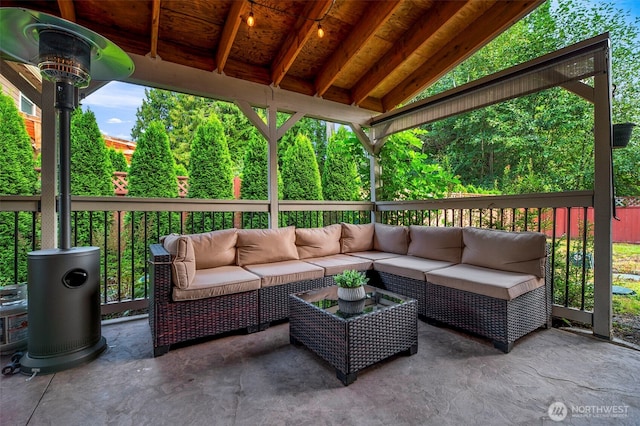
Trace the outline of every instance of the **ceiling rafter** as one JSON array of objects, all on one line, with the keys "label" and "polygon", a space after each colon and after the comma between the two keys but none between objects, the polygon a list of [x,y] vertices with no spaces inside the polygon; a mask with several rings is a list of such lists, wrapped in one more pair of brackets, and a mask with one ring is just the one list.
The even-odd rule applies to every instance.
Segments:
[{"label": "ceiling rafter", "polygon": [[340,72],[344,70],[347,65],[354,57],[375,34],[379,28],[386,23],[390,15],[400,6],[401,2],[397,0],[392,1],[387,1],[377,2],[369,7],[358,22],[366,23],[366,25],[357,25],[354,29],[333,54],[324,66],[315,81],[316,94],[321,97],[329,88],[338,77]]},{"label": "ceiling rafter", "polygon": [[431,8],[405,33],[401,39],[394,43],[392,48],[356,83],[352,91],[352,102],[357,105],[361,104],[378,85],[417,50],[428,41],[430,37],[437,33],[438,29],[449,20],[465,5],[466,1],[444,2],[444,8]]},{"label": "ceiling rafter", "polygon": [[153,0],[152,7],[151,31],[150,48],[150,57],[155,58],[157,57],[158,42],[159,30],[160,8],[160,0]]},{"label": "ceiling rafter", "polygon": [[[460,32],[465,35],[444,46],[408,77],[383,97],[382,102],[384,111],[388,111],[417,94],[426,87],[436,81],[449,70],[472,55],[475,51],[499,34],[507,27],[520,19],[530,11],[533,4],[539,4],[540,0],[528,0],[515,3],[511,2],[499,1],[489,8],[477,22],[481,22],[485,19],[492,19],[492,26],[487,26],[472,24]],[[513,10],[515,4],[521,9],[514,17]]]},{"label": "ceiling rafter", "polygon": [[246,12],[248,3],[244,0],[234,0],[227,16],[216,55],[216,66],[218,73],[223,73],[225,67],[234,41],[242,21],[242,15]]},{"label": "ceiling rafter", "polygon": [[57,0],[58,6],[60,10],[62,18],[72,22],[76,22],[76,17],[74,1],[72,0]]},{"label": "ceiling rafter", "polygon": [[278,86],[286,74],[307,41],[315,31],[316,20],[321,18],[331,7],[333,0],[325,0],[314,2],[308,2],[305,7],[295,26],[289,34],[275,58],[271,70],[272,83],[276,86]]}]

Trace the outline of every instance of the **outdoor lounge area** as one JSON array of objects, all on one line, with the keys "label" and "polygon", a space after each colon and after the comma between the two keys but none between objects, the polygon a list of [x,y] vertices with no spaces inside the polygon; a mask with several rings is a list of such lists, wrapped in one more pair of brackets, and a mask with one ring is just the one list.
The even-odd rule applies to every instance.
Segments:
[{"label": "outdoor lounge area", "polygon": [[547,411],[553,402],[564,402],[569,412],[566,421],[575,424],[636,424],[640,405],[637,393],[640,376],[640,358],[637,351],[587,336],[556,329],[538,330],[523,338],[508,355],[498,352],[487,340],[475,339],[447,328],[439,328],[418,321],[418,352],[410,357],[399,355],[363,370],[354,383],[346,387],[336,378],[332,367],[308,349],[289,344],[289,323],[278,324],[260,333],[228,335],[195,345],[175,349],[162,357],[154,358],[148,320],[143,319],[102,325],[109,347],[96,361],[53,375],[29,377],[20,374],[0,377],[2,425],[49,424],[81,425],[98,424],[188,424],[193,425],[322,424],[365,425],[554,424]]},{"label": "outdoor lounge area", "polygon": [[[341,425],[552,424],[637,424],[639,416],[640,349],[616,340],[612,333],[612,220],[615,216],[612,153],[612,117],[611,42],[608,32],[410,104],[416,95],[544,1],[540,0],[439,2],[323,0],[314,2],[290,1],[291,11],[275,10],[270,1],[136,1],[136,7],[115,7],[103,1],[33,2],[34,14],[18,9],[4,15],[14,34],[40,37],[21,30],[55,23],[57,30],[43,29],[42,35],[68,37],[86,43],[88,31],[97,31],[123,48],[127,72],[112,79],[235,104],[267,143],[266,197],[245,199],[79,196],[70,192],[68,114],[77,97],[93,94],[105,81],[91,80],[83,68],[83,86],[24,77],[25,55],[0,58],[7,80],[35,100],[42,113],[41,187],[36,195],[0,195],[0,212],[13,221],[12,283],[29,281],[29,343],[19,373],[0,377],[0,425],[176,424],[180,425],[331,424]],[[381,197],[382,148],[396,133],[552,88],[562,88],[592,104],[593,186],[586,189],[511,195],[410,199]],[[199,233],[240,233],[245,237],[263,233],[296,232],[286,218],[313,215],[305,229],[368,227],[457,231],[474,234],[536,234],[534,254],[514,261],[534,264],[536,272],[513,269],[514,258],[530,251],[499,241],[490,248],[459,236],[454,261],[409,247],[417,238],[404,239],[402,251],[375,246],[373,234],[368,248],[345,250],[343,237],[332,252],[301,257],[296,239],[289,241],[293,255],[286,259],[241,258],[239,251],[256,245],[233,241],[233,255],[227,263],[196,267],[206,256],[186,256],[187,276],[220,267],[244,273],[243,291],[228,290],[238,284],[224,272],[226,289],[208,281],[206,289],[176,286],[177,255],[165,241]],[[369,172],[368,198],[356,202],[279,198],[278,157],[280,140],[302,117],[323,120],[349,128],[366,153]],[[395,298],[393,311],[354,333],[341,321],[339,339],[331,322],[313,321],[318,312],[303,303],[328,300],[300,297],[298,282],[320,280],[323,290],[333,278],[325,266],[313,264],[314,256],[342,258],[371,250],[404,256],[399,260],[372,259],[363,270]],[[363,355],[367,361],[353,370],[340,370],[331,359],[337,353],[345,358]],[[379,333],[400,339],[378,359],[368,352],[380,345]],[[480,291],[516,274],[519,281],[504,284],[501,298]],[[300,271],[271,264],[283,261],[304,265],[313,276],[295,280]],[[87,241],[78,238],[78,216],[88,214],[90,224]],[[385,281],[400,281],[405,288],[425,284],[424,293],[399,292]],[[374,334],[374,343],[353,351],[350,340]],[[484,329],[512,329],[523,329],[502,341]],[[269,242],[261,250],[281,258],[284,244]],[[88,282],[87,298],[78,303],[70,294]],[[75,253],[90,249],[94,258],[86,268]],[[255,228],[241,220],[255,215],[266,220]],[[202,228],[194,229],[193,213],[202,214]],[[28,263],[44,252],[52,262]],[[441,263],[437,270],[417,269],[432,261]],[[582,332],[561,326],[573,322],[584,326]],[[8,0],[3,6],[24,7],[26,2]],[[448,318],[462,311],[463,325]],[[482,321],[496,312],[501,307],[498,321]],[[218,317],[233,325],[218,329]],[[428,292],[442,304],[426,303]],[[317,347],[334,345],[328,356]],[[265,304],[270,290],[278,301]],[[431,287],[451,287],[445,294]],[[1,355],[3,367],[13,359]],[[232,321],[247,316],[239,326]]]}]

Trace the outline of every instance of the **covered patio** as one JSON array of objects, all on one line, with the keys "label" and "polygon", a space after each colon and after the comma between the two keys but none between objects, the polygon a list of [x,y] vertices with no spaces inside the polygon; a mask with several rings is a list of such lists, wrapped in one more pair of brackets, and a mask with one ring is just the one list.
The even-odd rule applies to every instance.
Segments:
[{"label": "covered patio", "polygon": [[[555,305],[553,315],[588,323],[602,340],[557,329],[538,331],[525,338],[505,357],[485,341],[419,322],[419,352],[411,357],[396,357],[369,368],[348,389],[335,379],[332,369],[309,351],[289,345],[288,324],[280,324],[258,334],[224,336],[153,359],[147,320],[102,324],[109,350],[91,364],[24,382],[24,376],[2,377],[2,417],[10,424],[84,424],[168,424],[441,424],[550,423],[549,408],[555,401],[565,403],[573,423],[619,420],[631,424],[640,406],[635,396],[640,362],[637,351],[605,342],[611,338],[611,94],[607,36],[601,37],[418,104],[397,108],[542,2],[377,2],[369,10],[366,2],[289,2],[294,14],[278,14],[270,2],[197,2],[192,10],[175,10],[177,3],[156,1],[125,4],[107,11],[101,2],[29,2],[29,7],[69,19],[108,36],[132,56],[137,70],[125,81],[235,102],[270,143],[269,194],[277,194],[277,141],[297,120],[307,116],[350,125],[371,156],[372,183],[379,167],[374,157],[390,134],[429,121],[559,84],[594,103],[596,184],[593,191],[484,199],[377,202],[373,183],[371,201],[361,203],[283,202],[274,197],[258,202],[223,202],[219,200],[120,200],[73,197],[74,211],[233,212],[269,212],[272,227],[278,227],[277,215],[284,211],[362,210],[376,222],[387,212],[420,212],[443,211],[460,211],[460,227],[464,210],[484,211],[524,209],[526,230],[528,210],[595,207],[595,305],[593,311]],[[25,91],[33,94],[43,111],[42,193],[39,197],[2,198],[9,211],[33,211],[42,221],[41,249],[57,246],[53,84],[44,81],[40,92],[32,90],[13,65],[3,60],[2,66]],[[147,306],[147,299],[131,300],[103,306],[103,313]],[[246,29],[247,13],[274,24],[271,29]],[[327,31],[325,48],[315,39],[319,23]],[[276,112],[291,113],[289,121],[277,127]],[[253,108],[266,108],[267,120],[263,121]],[[5,1],[2,6],[24,6],[23,2]],[[216,15],[210,21],[197,17],[205,12]],[[593,87],[580,81],[593,76]],[[100,81],[87,90],[97,90]]]},{"label": "covered patio", "polygon": [[[105,324],[102,329],[110,347],[96,361],[73,369],[28,380],[21,375],[1,377],[3,425],[49,424],[70,425],[124,424],[147,425],[181,424],[200,425],[315,425],[319,424],[364,425],[557,424],[550,418],[549,407],[556,402],[565,404],[566,424],[636,424],[640,406],[636,385],[640,380],[640,358],[637,351],[559,329],[540,330],[522,339],[508,355],[498,352],[486,341],[419,322],[417,353],[410,357],[399,355],[363,370],[354,383],[346,387],[336,378],[333,368],[309,350],[289,344],[288,324],[275,325],[263,332],[246,335],[230,335],[171,351],[165,356],[153,359],[151,339],[146,319]],[[563,411],[551,411],[560,417]]]}]

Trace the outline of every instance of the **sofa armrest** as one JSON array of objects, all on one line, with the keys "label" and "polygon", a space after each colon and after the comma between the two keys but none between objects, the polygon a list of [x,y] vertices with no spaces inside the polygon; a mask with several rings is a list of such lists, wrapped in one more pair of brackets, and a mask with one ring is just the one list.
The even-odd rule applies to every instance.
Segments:
[{"label": "sofa armrest", "polygon": [[171,279],[171,257],[169,253],[162,244],[151,244],[149,247],[150,257],[149,262],[149,269],[151,286],[150,289],[150,301],[152,305],[156,303],[168,303],[171,299],[172,282]]}]

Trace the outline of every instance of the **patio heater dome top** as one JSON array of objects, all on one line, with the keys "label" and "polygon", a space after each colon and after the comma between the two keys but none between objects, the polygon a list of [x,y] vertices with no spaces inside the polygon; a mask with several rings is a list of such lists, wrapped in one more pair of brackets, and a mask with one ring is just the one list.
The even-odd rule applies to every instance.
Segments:
[{"label": "patio heater dome top", "polygon": [[134,64],[130,57],[118,46],[104,37],[86,28],[61,18],[44,13],[21,8],[0,8],[0,50],[3,58],[13,61],[39,66],[42,76],[52,81],[64,81],[78,87],[86,87],[91,79],[100,80],[112,80],[130,76],[134,69]]}]

